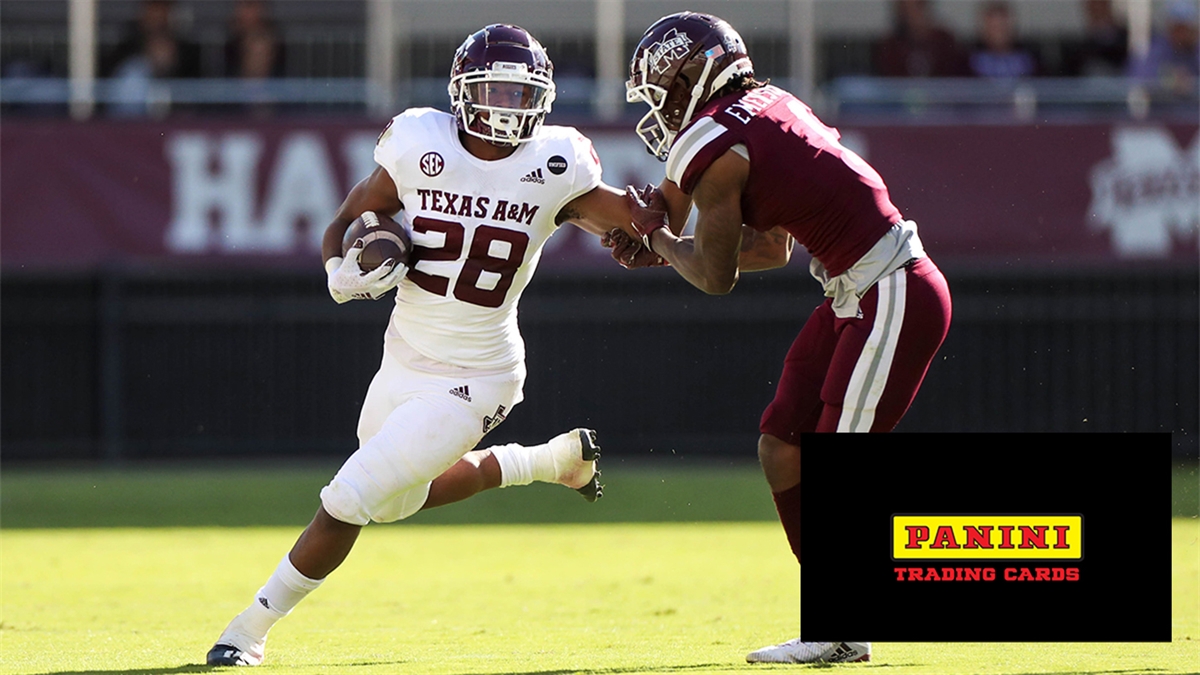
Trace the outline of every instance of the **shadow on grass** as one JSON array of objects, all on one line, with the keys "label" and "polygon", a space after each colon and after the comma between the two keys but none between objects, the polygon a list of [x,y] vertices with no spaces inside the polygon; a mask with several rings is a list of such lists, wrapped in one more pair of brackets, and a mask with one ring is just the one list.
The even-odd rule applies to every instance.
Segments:
[{"label": "shadow on grass", "polygon": [[[1075,671],[1062,671],[1022,672],[1012,671],[1017,675],[1151,675],[1155,673],[1173,672],[1163,668],[1152,667],[1153,668],[1120,669]],[[867,664],[852,664],[855,670],[846,672],[856,672],[860,669],[867,669],[883,667],[904,668],[913,668],[927,665],[920,663],[875,662]],[[841,664],[816,664],[808,667],[812,669],[842,667]]]},{"label": "shadow on grass", "polygon": [[[708,663],[670,666],[666,665],[639,667],[521,671],[497,671],[491,675],[576,675],[580,673],[588,673],[594,675],[618,675],[642,673],[680,673],[740,670],[763,670],[763,664],[750,664]],[[47,672],[42,675],[165,675],[195,673],[226,672],[235,668],[192,664],[187,664],[169,668],[152,668],[121,670],[76,670]],[[1094,670],[1063,672],[1028,672],[1020,675],[1122,675],[1167,672],[1163,668],[1135,669]],[[321,664],[321,668],[332,667],[338,668],[371,667],[401,664],[405,661],[368,661],[340,664]],[[918,664],[873,663],[855,665],[854,672],[884,667],[898,667],[913,666]],[[805,669],[812,670],[839,667],[839,664],[812,664]]]},{"label": "shadow on grass", "polygon": [[[773,672],[781,667],[786,669],[795,668],[795,664],[756,664],[755,663],[717,663],[607,668],[527,671],[496,671],[488,675],[577,675],[581,673],[592,675],[619,675],[643,673],[705,673],[715,671],[761,671],[765,669]],[[803,665],[801,672],[831,669],[849,675],[853,673],[867,673],[887,668],[920,667],[921,663],[872,662],[874,663],[845,664],[827,663]],[[1166,668],[1148,668],[1070,671],[1014,672],[1014,675],[1147,675],[1170,672]],[[462,675],[478,675],[476,672]]]},{"label": "shadow on grass", "polygon": [[[186,664],[172,667],[125,669],[102,669],[50,671],[38,675],[167,675],[197,673],[224,672],[232,672],[236,670],[245,670],[235,666],[212,666],[204,664]],[[373,667],[404,664],[406,661],[361,661],[348,663],[330,664],[320,664],[321,668],[331,667],[338,668]]]},{"label": "shadow on grass", "polygon": [[[616,675],[654,672],[667,673],[710,672],[715,669],[724,670],[738,669],[727,664],[711,664],[693,664],[673,666],[666,665],[639,667],[606,668],[588,669],[569,669],[513,672],[507,671],[496,672],[490,675],[576,675],[580,673],[587,673],[593,675],[600,675],[609,674]],[[741,664],[747,666],[751,664]]]},{"label": "shadow on grass", "polygon": [[[754,670],[753,664],[710,664],[665,665],[638,667],[583,669],[566,669],[527,671],[497,671],[491,675],[575,675],[581,673],[588,673],[596,675],[609,674],[615,675],[653,672],[666,673],[710,672],[714,670]],[[193,664],[186,664],[168,668],[115,669],[95,670],[72,670],[45,672],[40,675],[166,675],[196,673],[227,672],[235,671],[238,667],[213,666]],[[313,664],[320,668],[348,669],[358,667],[374,667],[403,664],[405,661],[358,661],[360,662],[329,664]]]},{"label": "shadow on grass", "polygon": [[199,665],[192,663],[184,665],[177,665],[173,668],[136,668],[129,670],[58,670],[49,671],[42,675],[115,675],[119,673],[126,675],[169,675],[173,673],[209,673],[217,668],[210,665]]},{"label": "shadow on grass", "polygon": [[[1150,675],[1154,673],[1170,672],[1163,668],[1137,668],[1135,669],[1119,669],[1101,670],[1067,671],[1020,672],[1019,675]],[[919,667],[925,664],[915,663],[878,662],[867,664],[854,664],[856,670],[862,668],[893,667],[897,668],[908,667]],[[810,668],[825,668],[840,667],[840,664],[818,664]]]}]

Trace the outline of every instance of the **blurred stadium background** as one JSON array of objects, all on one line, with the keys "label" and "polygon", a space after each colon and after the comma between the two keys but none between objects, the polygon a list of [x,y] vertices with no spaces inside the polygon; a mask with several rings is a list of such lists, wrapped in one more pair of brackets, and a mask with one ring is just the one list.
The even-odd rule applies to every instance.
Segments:
[{"label": "blurred stadium background", "polygon": [[[753,0],[681,3],[656,0],[158,0],[4,0],[0,15],[0,279],[2,446],[6,462],[344,456],[353,450],[357,408],[378,362],[390,301],[335,306],[326,293],[318,252],[319,235],[349,187],[370,172],[372,142],[390,116],[411,105],[448,108],[445,87],[452,52],[467,34],[490,22],[517,23],[537,35],[555,60],[559,97],[550,123],[577,125],[594,139],[609,184],[659,182],[663,170],[630,131],[641,111],[623,102],[622,82],[631,48],[654,18],[686,8],[720,14],[745,36],[760,74],[799,93],[883,174],[901,211],[918,222],[927,248],[946,273],[954,295],[954,324],[901,432],[1170,431],[1178,458],[1198,456],[1200,149],[1195,4],[1150,0],[1018,0],[1008,3],[1014,58],[989,58],[978,37],[988,3],[972,0],[913,2],[942,32],[920,44],[899,27],[900,5],[889,0]],[[565,231],[553,237],[520,307],[530,369],[525,402],[488,439],[530,441],[582,424],[600,429],[606,451],[628,459],[666,454],[753,458],[758,419],[792,338],[821,296],[801,251],[785,270],[745,276],[729,297],[707,298],[666,270],[625,272],[583,234]],[[665,365],[684,374],[667,378],[654,369]]]}]

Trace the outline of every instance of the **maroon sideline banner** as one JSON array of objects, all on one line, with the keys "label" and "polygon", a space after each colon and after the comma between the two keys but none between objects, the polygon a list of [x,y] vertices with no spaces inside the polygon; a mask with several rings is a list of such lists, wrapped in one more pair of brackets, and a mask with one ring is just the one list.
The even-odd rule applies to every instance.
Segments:
[{"label": "maroon sideline banner", "polygon": [[[238,266],[306,266],[318,264],[321,232],[351,186],[373,170],[372,147],[382,125],[367,121],[93,122],[6,120],[0,131],[0,262],[5,270],[92,269],[107,265]],[[1098,265],[1127,261],[1196,262],[1200,221],[1200,137],[1194,124],[1015,126],[871,126],[842,128],[843,141],[880,170],[900,211],[917,222],[927,250],[941,263],[1024,267]],[[659,183],[663,171],[630,129],[583,129],[593,139],[610,185]],[[543,270],[604,269],[613,264],[592,236],[570,227],[550,238],[542,263]]]}]

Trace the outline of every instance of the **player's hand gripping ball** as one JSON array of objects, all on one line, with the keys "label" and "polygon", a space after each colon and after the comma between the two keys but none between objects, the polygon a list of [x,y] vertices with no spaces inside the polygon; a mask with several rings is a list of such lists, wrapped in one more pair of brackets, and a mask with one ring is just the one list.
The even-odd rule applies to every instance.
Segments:
[{"label": "player's hand gripping ball", "polygon": [[397,265],[407,265],[412,246],[411,238],[405,227],[386,215],[367,211],[354,220],[347,229],[342,242],[342,253],[345,257],[357,241],[362,240],[362,249],[358,257],[359,268],[364,272],[371,272],[387,261],[392,260]]},{"label": "player's hand gripping ball", "polygon": [[328,288],[332,298],[340,304],[356,299],[376,300],[398,285],[408,272],[411,248],[411,237],[403,226],[388,217],[371,212],[365,212],[348,227],[342,243],[343,257],[330,258],[326,262]]}]

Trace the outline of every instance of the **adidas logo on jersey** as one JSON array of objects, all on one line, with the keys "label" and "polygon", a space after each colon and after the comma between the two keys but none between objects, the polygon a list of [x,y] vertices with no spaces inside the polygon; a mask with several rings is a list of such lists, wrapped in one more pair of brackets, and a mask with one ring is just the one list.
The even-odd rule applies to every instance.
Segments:
[{"label": "adidas logo on jersey", "polygon": [[520,179],[521,182],[545,184],[545,180],[541,168],[532,171]]},{"label": "adidas logo on jersey", "polygon": [[471,402],[471,398],[469,392],[469,388],[466,384],[465,385],[448,390],[450,394],[460,398],[467,402]]}]

